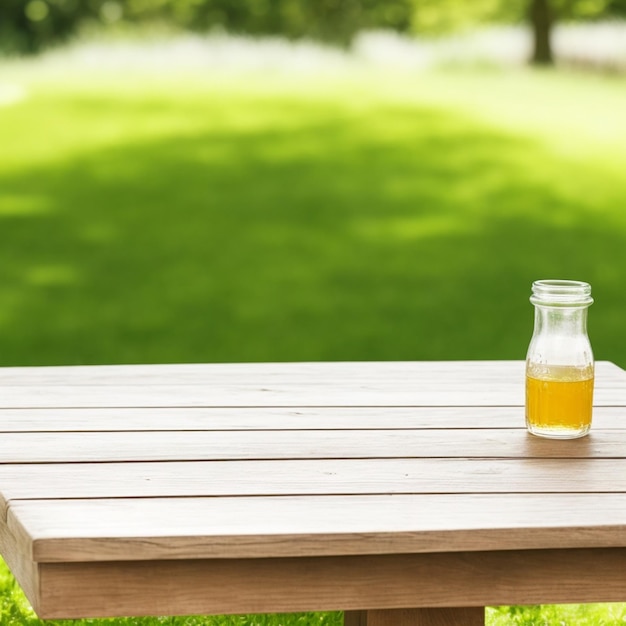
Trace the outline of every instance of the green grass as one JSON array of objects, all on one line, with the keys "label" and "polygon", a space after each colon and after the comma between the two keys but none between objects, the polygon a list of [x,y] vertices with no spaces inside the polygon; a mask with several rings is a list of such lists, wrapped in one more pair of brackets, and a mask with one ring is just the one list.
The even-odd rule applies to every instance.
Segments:
[{"label": "green grass", "polygon": [[503,607],[487,609],[487,617],[486,622],[487,626],[617,626],[626,624],[626,604],[589,604],[587,605],[562,605],[519,607]]},{"label": "green grass", "polygon": [[439,74],[392,77],[347,76],[339,80],[251,80],[190,76],[161,79],[120,79],[7,70],[5,80],[24,83],[30,96],[18,105],[0,109],[1,157],[0,363],[4,365],[111,362],[523,358],[531,330],[530,282],[539,277],[572,277],[592,282],[597,303],[590,311],[590,330],[597,357],[626,364],[626,343],[619,340],[626,301],[624,235],[626,231],[626,122],[618,100],[626,95],[624,81],[544,74]]},{"label": "green grass", "polygon": [[[26,100],[0,109],[0,365],[317,360],[524,358],[532,327],[530,284],[535,278],[575,278],[592,282],[596,302],[590,312],[590,333],[596,356],[626,366],[623,315],[626,305],[626,118],[623,114],[626,86],[624,79],[531,72],[502,73],[348,74],[329,76],[237,76],[188,74],[119,77],[30,64],[0,65],[0,83],[20,83],[27,90]],[[490,609],[489,624],[626,624],[624,605]],[[279,617],[113,620],[114,624],[335,625],[340,614]],[[0,596],[2,624],[38,624],[10,576],[4,574]]]}]

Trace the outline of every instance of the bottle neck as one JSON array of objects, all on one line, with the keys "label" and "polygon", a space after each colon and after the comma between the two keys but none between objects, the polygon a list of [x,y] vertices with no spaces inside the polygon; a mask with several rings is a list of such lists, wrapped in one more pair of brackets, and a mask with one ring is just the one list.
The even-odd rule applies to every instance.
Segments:
[{"label": "bottle neck", "polygon": [[535,308],[535,321],[534,330],[527,355],[527,371],[531,377],[543,379],[586,379],[593,376],[593,355],[587,331],[587,311],[592,302],[590,284],[575,281],[553,280],[545,280],[533,282],[533,294],[530,299]]},{"label": "bottle neck", "polygon": [[581,377],[588,378],[593,376],[593,354],[586,327],[587,315],[587,307],[559,307],[535,306],[535,327],[527,355],[527,370],[531,376],[543,379],[569,377]]},{"label": "bottle neck", "polygon": [[584,306],[572,307],[561,307],[543,306],[535,304],[535,333],[539,334],[548,333],[553,333],[561,335],[572,335],[587,334],[587,315],[588,307]]}]

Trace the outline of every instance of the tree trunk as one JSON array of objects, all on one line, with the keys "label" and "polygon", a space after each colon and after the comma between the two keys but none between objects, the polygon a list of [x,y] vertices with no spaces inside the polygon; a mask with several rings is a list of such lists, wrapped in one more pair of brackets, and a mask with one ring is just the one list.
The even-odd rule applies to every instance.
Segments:
[{"label": "tree trunk", "polygon": [[551,37],[554,18],[550,5],[550,0],[530,0],[529,15],[532,27],[533,35],[533,54],[530,62],[536,65],[552,65],[554,61],[551,42]]}]

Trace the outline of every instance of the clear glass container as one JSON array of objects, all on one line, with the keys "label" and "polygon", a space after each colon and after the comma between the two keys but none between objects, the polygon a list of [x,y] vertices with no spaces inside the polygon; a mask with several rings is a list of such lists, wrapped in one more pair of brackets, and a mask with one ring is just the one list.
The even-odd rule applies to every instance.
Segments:
[{"label": "clear glass container", "polygon": [[535,307],[534,330],[528,350],[526,362],[526,424],[530,433],[538,436],[564,439],[585,436],[591,428],[594,381],[594,359],[587,331],[587,309],[593,302],[590,285],[584,282],[565,280],[540,280],[533,283],[530,301]]}]

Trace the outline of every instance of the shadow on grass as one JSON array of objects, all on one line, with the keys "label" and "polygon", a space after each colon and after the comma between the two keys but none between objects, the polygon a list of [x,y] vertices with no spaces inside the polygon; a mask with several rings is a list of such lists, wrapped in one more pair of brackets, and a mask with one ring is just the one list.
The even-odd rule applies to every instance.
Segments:
[{"label": "shadow on grass", "polygon": [[[315,360],[524,358],[531,330],[530,282],[536,278],[567,277],[591,281],[598,303],[590,313],[590,330],[597,357],[626,365],[626,344],[614,340],[622,334],[622,311],[626,305],[624,236],[626,225],[620,213],[626,201],[626,182],[585,164],[573,164],[552,155],[540,143],[499,132],[451,113],[418,107],[383,106],[362,111],[323,104],[248,102],[238,115],[230,114],[223,103],[197,105],[197,130],[90,150],[88,137],[82,154],[12,172],[4,177],[0,221],[2,248],[0,270],[0,364]],[[141,103],[124,105],[124,115],[156,115]],[[97,125],[98,103],[83,103]],[[101,113],[110,116],[110,103],[101,102]]]}]

